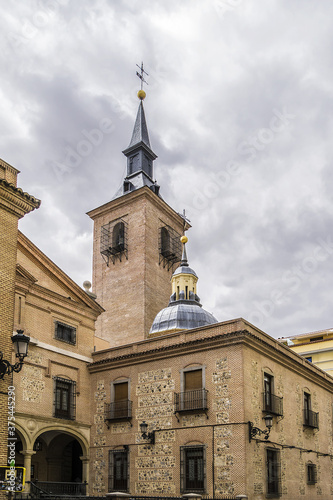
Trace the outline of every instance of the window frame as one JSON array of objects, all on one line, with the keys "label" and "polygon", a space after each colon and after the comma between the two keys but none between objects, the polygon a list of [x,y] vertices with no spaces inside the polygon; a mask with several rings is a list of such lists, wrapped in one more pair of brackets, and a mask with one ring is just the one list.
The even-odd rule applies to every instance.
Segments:
[{"label": "window frame", "polygon": [[[108,482],[108,492],[116,491],[125,492],[129,492],[130,480],[130,465],[129,448],[125,448],[123,449],[119,449],[109,450],[109,459]],[[121,479],[125,483],[126,481],[126,488],[118,486],[115,482],[115,470],[116,462],[115,462],[117,455],[122,457],[125,463],[125,467],[122,471],[122,475],[125,471],[126,477]]]},{"label": "window frame", "polygon": [[[54,338],[59,341],[64,342],[71,345],[76,345],[76,336],[77,328],[62,321],[55,320],[54,323]],[[58,329],[59,325],[60,327],[64,327],[67,329],[71,332],[71,340],[69,340],[58,334]]]},{"label": "window frame", "polygon": [[[279,449],[273,448],[266,448],[265,452],[266,456],[266,498],[276,498],[280,497],[282,493],[281,482],[281,453]],[[270,460],[270,457],[274,457],[272,456],[275,455],[276,459]],[[273,485],[274,491],[270,491]]]},{"label": "window frame", "polygon": [[[75,420],[76,414],[76,382],[70,379],[66,379],[62,377],[57,376],[53,377],[54,383],[54,394],[53,403],[54,409],[53,416],[56,418],[68,420]],[[63,404],[63,394],[68,393],[68,400],[67,404],[68,408],[65,410],[62,408]]]},{"label": "window frame", "polygon": [[[180,447],[180,489],[181,493],[196,493],[205,494],[207,491],[207,470],[206,445],[198,444],[194,444],[192,445],[186,445]],[[196,487],[191,485],[187,483],[187,471],[189,466],[187,453],[197,450],[202,451],[202,483],[202,487]],[[196,469],[198,469],[198,464],[196,464]]]},{"label": "window frame", "polygon": [[262,397],[263,405],[263,409],[262,411],[266,413],[270,413],[277,416],[283,416],[283,397],[277,396],[275,393],[275,378],[273,374],[270,370],[264,369],[263,372],[263,376],[262,380],[263,386],[263,391]]},{"label": "window frame", "polygon": [[307,485],[314,485],[318,482],[317,475],[317,468],[316,464],[312,463],[313,462],[308,462],[306,465],[306,469]]},{"label": "window frame", "polygon": [[[130,396],[131,387],[129,378],[122,378],[111,382],[111,395],[110,404],[106,403],[105,406],[105,419],[110,421],[123,420],[130,420],[132,417],[132,402]],[[122,402],[124,403],[119,405],[119,413],[117,416],[117,409],[115,397],[116,393],[115,386],[127,383],[127,399],[119,400],[119,403]]]}]

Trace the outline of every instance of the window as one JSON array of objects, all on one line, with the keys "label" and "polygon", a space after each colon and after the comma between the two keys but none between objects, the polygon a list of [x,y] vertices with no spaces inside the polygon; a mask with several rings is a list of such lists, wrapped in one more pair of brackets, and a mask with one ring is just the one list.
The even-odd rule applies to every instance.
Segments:
[{"label": "window", "polygon": [[131,416],[132,403],[129,399],[129,380],[123,380],[121,381],[113,382],[111,386],[111,403],[106,403],[105,408],[105,420],[115,420],[130,419],[132,415]]},{"label": "window", "polygon": [[110,258],[114,265],[116,260],[117,259],[122,260],[124,254],[127,260],[128,255],[127,240],[127,233],[128,225],[124,219],[119,218],[115,220],[111,221],[107,224],[101,227],[100,247],[100,251],[102,256],[108,266],[109,265]]},{"label": "window", "polygon": [[306,360],[310,362],[312,362],[312,356],[308,356],[310,357],[305,357]]},{"label": "window", "polygon": [[180,239],[181,235],[175,231],[172,227],[166,225],[159,228],[159,264],[163,263],[163,267],[168,267],[168,270],[177,262],[181,261],[182,249]]},{"label": "window", "polygon": [[125,245],[124,247],[125,239],[125,227],[123,222],[119,222],[114,226],[113,231],[113,237],[112,248],[114,252],[115,253],[124,251]]},{"label": "window", "polygon": [[205,383],[204,379],[205,375],[204,367],[181,370],[181,391],[179,394],[175,394],[175,412],[190,411],[203,411],[207,409],[207,391],[204,387]]},{"label": "window", "polygon": [[73,327],[63,323],[56,321],[55,324],[55,338],[64,342],[74,345],[76,344],[76,328]]},{"label": "window", "polygon": [[274,394],[274,377],[268,373],[264,373],[264,382],[263,405],[263,411],[271,413],[275,415],[282,416],[283,414],[283,398],[279,397]]},{"label": "window", "polygon": [[280,468],[281,470],[280,461],[280,454],[278,450],[272,449],[266,449],[266,470],[267,478],[266,476],[267,482],[267,497],[271,498],[280,496],[281,492],[281,479]]},{"label": "window", "polygon": [[109,455],[109,491],[114,491],[127,492],[129,483],[129,467],[128,450],[126,449],[124,450],[110,450]]},{"label": "window", "polygon": [[161,230],[161,253],[164,257],[168,257],[170,254],[170,235],[166,227],[162,227]]},{"label": "window", "polygon": [[57,418],[69,419],[73,420],[75,419],[76,397],[76,382],[71,380],[66,379],[59,377],[54,377],[54,416]]},{"label": "window", "polygon": [[303,401],[303,425],[307,427],[318,428],[319,428],[319,414],[311,410],[311,394],[306,392],[304,392]]},{"label": "window", "polygon": [[310,462],[306,465],[307,483],[309,485],[313,485],[317,483],[317,470],[316,465]]},{"label": "window", "polygon": [[181,447],[181,465],[180,469],[181,479],[181,493],[193,492],[204,493],[206,489],[206,453],[205,446],[199,445],[201,446],[185,446]]}]

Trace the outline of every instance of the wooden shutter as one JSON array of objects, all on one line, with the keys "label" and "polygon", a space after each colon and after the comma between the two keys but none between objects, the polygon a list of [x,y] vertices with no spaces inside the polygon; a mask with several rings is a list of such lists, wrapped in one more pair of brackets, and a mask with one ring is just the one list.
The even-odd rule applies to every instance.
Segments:
[{"label": "wooden shutter", "polygon": [[199,370],[193,370],[186,372],[184,372],[184,381],[185,391],[191,391],[199,389],[202,389],[202,369],[197,369]]}]

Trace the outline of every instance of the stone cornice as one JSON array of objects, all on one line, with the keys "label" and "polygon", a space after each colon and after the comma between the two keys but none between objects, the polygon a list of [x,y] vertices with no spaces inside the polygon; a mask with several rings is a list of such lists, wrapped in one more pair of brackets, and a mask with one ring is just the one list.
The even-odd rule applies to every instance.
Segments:
[{"label": "stone cornice", "polygon": [[[167,342],[162,342],[167,337],[161,337],[114,349],[105,350],[103,358],[93,362],[88,367],[91,373],[126,365],[142,363],[154,359],[161,359],[181,355],[190,352],[217,348],[229,345],[243,344],[271,359],[311,380],[316,379],[317,382],[333,393],[333,378],[321,369],[310,363],[290,349],[242,319],[238,319],[230,322],[218,323],[207,327],[184,331],[168,336]],[[93,357],[102,357],[102,352],[94,353]]]},{"label": "stone cornice", "polygon": [[[107,203],[86,213],[93,220],[108,213],[111,209],[113,210],[120,207],[126,207],[127,212],[129,204],[135,201],[139,198],[144,197],[148,198],[153,204],[164,211],[173,219],[178,223],[183,223],[184,219],[174,210],[161,198],[154,193],[146,186],[126,194]],[[187,222],[187,229],[191,227]]]},{"label": "stone cornice", "polygon": [[41,201],[32,196],[25,192],[20,188],[15,187],[14,185],[8,182],[4,179],[0,179],[0,207],[10,212],[20,218],[35,209],[39,208]]}]

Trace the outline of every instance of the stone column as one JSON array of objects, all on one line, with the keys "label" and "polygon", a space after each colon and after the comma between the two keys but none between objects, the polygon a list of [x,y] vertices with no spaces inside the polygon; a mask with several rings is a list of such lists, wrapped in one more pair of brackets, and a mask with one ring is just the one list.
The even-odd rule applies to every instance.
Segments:
[{"label": "stone column", "polygon": [[27,483],[24,490],[24,493],[29,493],[30,491],[31,468],[31,461],[32,455],[36,454],[36,451],[32,450],[26,450],[20,452],[24,457],[24,466],[26,470],[26,475],[25,479]]},{"label": "stone column", "polygon": [[82,462],[82,482],[86,482],[89,483],[89,456],[81,456],[80,459]]}]

